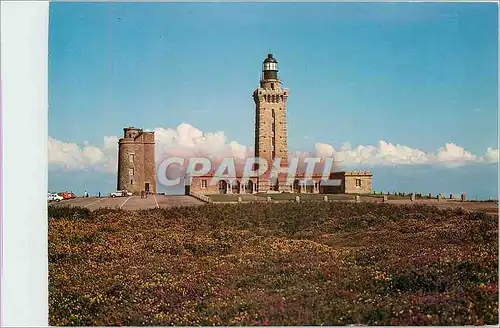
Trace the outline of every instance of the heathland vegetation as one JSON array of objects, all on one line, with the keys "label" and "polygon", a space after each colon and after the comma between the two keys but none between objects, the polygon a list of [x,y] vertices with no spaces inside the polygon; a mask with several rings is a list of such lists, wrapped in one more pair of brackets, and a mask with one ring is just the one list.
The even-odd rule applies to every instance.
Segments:
[{"label": "heathland vegetation", "polygon": [[331,202],[304,202],[298,203],[249,203],[132,211],[113,209],[101,209],[92,212],[82,208],[49,207],[49,289],[50,325],[104,326],[109,325],[337,325],[354,324],[385,325],[439,325],[498,324],[498,220],[483,213],[418,205],[398,206],[383,204]]}]

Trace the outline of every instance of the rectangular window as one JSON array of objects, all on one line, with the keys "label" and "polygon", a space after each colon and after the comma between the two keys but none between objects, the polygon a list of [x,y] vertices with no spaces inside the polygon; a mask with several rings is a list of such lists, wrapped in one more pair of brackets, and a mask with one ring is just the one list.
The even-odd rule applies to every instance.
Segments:
[{"label": "rectangular window", "polygon": [[129,171],[129,176],[134,176],[134,168],[130,168]]},{"label": "rectangular window", "polygon": [[134,154],[130,153],[132,154],[129,154],[129,161],[130,163],[134,163]]},{"label": "rectangular window", "polygon": [[130,180],[130,184],[133,185],[133,180]]},{"label": "rectangular window", "polygon": [[207,180],[201,180],[201,187],[205,189],[206,187],[207,189]]},{"label": "rectangular window", "polygon": [[361,179],[356,179],[356,187],[361,187]]}]

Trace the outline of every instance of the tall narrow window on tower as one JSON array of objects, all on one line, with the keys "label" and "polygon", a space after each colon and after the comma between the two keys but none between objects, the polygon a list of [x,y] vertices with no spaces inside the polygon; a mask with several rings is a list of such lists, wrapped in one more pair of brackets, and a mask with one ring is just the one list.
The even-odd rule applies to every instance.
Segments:
[{"label": "tall narrow window on tower", "polygon": [[276,132],[275,127],[276,129],[276,123],[275,110],[273,107],[272,112],[272,157],[273,161],[276,155]]}]

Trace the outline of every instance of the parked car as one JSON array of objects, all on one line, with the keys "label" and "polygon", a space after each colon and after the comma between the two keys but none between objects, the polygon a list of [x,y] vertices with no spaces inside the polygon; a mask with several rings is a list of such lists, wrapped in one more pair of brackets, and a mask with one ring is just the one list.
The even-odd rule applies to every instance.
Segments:
[{"label": "parked car", "polygon": [[48,193],[47,196],[48,203],[49,202],[55,201],[58,202],[64,199],[63,198],[63,197],[59,195],[58,195],[55,193]]},{"label": "parked car", "polygon": [[73,199],[77,197],[76,195],[71,192],[61,192],[57,194],[62,197],[64,198],[62,199]]},{"label": "parked car", "polygon": [[132,193],[127,191],[128,190],[118,190],[118,191],[110,193],[110,197],[123,197],[132,196]]}]

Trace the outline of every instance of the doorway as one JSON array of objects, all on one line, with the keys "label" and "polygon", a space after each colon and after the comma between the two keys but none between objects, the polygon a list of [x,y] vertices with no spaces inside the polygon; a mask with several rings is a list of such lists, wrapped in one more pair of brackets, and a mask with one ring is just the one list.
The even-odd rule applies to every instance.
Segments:
[{"label": "doorway", "polygon": [[226,194],[227,192],[227,182],[223,180],[222,179],[219,183],[219,194]]},{"label": "doorway", "polygon": [[254,192],[254,184],[252,180],[249,180],[245,187],[246,187],[246,191],[244,192],[251,194]]},{"label": "doorway", "polygon": [[239,181],[237,179],[232,185],[232,193],[235,194],[239,194],[241,190],[241,185]]}]

